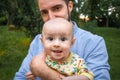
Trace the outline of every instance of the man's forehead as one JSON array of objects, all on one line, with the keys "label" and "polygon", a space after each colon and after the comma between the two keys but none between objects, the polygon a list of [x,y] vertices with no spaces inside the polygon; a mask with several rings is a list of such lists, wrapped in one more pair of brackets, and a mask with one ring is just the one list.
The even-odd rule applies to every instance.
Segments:
[{"label": "man's forehead", "polygon": [[45,8],[50,7],[50,8],[58,5],[62,5],[64,1],[65,0],[49,0],[51,1],[47,0],[39,0],[39,4],[38,2],[40,9],[44,9]]},{"label": "man's forehead", "polygon": [[61,7],[63,5],[59,4],[53,4],[55,5],[51,5],[47,6],[49,5],[41,7],[40,6],[40,11],[43,11],[48,9],[52,9],[53,7],[53,9],[57,7]]}]

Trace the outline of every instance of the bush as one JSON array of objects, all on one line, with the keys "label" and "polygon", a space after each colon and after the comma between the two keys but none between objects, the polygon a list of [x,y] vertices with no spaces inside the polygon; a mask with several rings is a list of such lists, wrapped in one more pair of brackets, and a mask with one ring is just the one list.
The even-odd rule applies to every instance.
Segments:
[{"label": "bush", "polygon": [[78,23],[82,26],[80,26],[81,28],[91,32],[94,32],[95,28],[99,26],[97,26],[97,21],[95,20],[91,21],[86,21],[88,22],[82,21],[82,25],[81,23]]}]

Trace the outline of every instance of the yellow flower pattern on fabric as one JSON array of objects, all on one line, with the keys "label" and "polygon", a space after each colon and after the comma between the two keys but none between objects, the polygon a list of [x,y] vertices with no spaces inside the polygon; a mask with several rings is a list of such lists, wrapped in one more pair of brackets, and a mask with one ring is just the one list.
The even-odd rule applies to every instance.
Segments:
[{"label": "yellow flower pattern on fabric", "polygon": [[76,76],[81,75],[85,75],[86,76],[91,80],[93,80],[93,73],[90,71],[85,63],[85,61],[76,54],[70,53],[70,54],[69,58],[65,61],[61,62],[56,62],[51,59],[50,56],[47,56],[46,60],[46,64],[53,69],[67,76],[78,75]]}]

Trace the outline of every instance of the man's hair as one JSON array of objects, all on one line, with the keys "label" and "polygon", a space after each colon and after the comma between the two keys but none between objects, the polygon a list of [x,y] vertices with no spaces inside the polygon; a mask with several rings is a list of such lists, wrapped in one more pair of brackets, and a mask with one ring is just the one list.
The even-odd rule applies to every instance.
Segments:
[{"label": "man's hair", "polygon": [[67,3],[71,0],[64,0],[66,4],[69,4]]},{"label": "man's hair", "polygon": [[[71,21],[71,14],[69,12],[69,8],[68,10],[68,21]],[[68,9],[68,5],[69,1],[70,1],[72,0],[64,0],[65,4],[66,3]]]}]

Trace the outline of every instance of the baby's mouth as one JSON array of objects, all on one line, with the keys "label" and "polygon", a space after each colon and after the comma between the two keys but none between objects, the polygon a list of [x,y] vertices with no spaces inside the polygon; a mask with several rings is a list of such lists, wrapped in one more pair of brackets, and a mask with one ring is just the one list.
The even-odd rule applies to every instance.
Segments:
[{"label": "baby's mouth", "polygon": [[62,51],[60,50],[53,50],[54,53],[62,53]]}]

